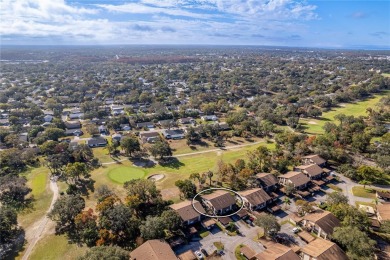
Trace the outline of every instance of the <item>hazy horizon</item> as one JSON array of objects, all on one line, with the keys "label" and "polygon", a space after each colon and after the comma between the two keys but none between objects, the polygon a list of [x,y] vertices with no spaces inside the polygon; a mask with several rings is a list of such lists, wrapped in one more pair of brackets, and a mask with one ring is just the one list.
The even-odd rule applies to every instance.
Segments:
[{"label": "hazy horizon", "polygon": [[390,1],[365,1],[261,0],[130,0],[113,1],[93,0],[21,0],[15,1],[3,0],[1,10],[0,41],[1,45],[79,45],[152,45],[159,44],[177,45],[181,44],[239,46],[276,46],[337,49],[390,49]]}]

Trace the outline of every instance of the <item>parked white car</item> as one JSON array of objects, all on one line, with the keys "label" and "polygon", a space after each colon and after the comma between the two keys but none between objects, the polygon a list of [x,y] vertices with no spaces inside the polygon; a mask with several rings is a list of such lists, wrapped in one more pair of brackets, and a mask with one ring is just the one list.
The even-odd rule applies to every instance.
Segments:
[{"label": "parked white car", "polygon": [[204,257],[203,253],[202,253],[199,251],[195,251],[195,256],[196,254],[197,259],[201,260],[205,258]]},{"label": "parked white car", "polygon": [[298,227],[294,227],[292,230],[294,234],[295,232],[295,234],[301,231],[302,230]]}]

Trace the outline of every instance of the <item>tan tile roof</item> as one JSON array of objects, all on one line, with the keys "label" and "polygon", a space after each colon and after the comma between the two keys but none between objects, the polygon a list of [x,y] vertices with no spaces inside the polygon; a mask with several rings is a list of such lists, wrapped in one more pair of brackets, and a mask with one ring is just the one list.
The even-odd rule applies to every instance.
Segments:
[{"label": "tan tile roof", "polygon": [[130,259],[133,260],[176,260],[177,258],[170,246],[163,240],[160,240],[157,239],[153,240],[149,240],[147,241],[137,248],[130,253]]},{"label": "tan tile roof", "polygon": [[310,180],[307,176],[300,172],[289,172],[283,175],[278,176],[278,178],[284,178],[288,179],[296,186],[300,186],[305,184],[309,182]]},{"label": "tan tile roof", "polygon": [[376,191],[377,195],[383,198],[388,198],[389,200],[390,196],[390,192],[378,191]]},{"label": "tan tile roof", "polygon": [[259,173],[255,175],[258,180],[260,180],[261,184],[265,187],[267,187],[275,185],[278,183],[277,180],[277,179],[273,174],[269,173]]},{"label": "tan tile roof", "polygon": [[271,198],[263,189],[259,188],[253,188],[255,189],[246,190],[238,193],[241,195],[241,196],[248,200],[248,202],[252,204],[253,205],[259,205],[271,200]]},{"label": "tan tile roof", "polygon": [[235,199],[231,194],[230,192],[222,190],[217,190],[213,192],[213,193],[201,196],[202,198],[209,201],[213,206],[216,210],[220,210],[228,207],[234,204],[235,204]]},{"label": "tan tile roof", "polygon": [[252,259],[256,254],[256,252],[252,249],[249,247],[244,245],[244,246],[240,248],[240,253],[241,253],[248,259]]},{"label": "tan tile roof", "polygon": [[275,243],[262,252],[256,255],[256,259],[261,260],[300,260],[300,258],[293,251],[293,250],[288,247],[285,246],[278,243]]},{"label": "tan tile roof", "polygon": [[319,226],[322,230],[328,234],[332,234],[334,228],[340,226],[340,221],[330,212],[322,210],[318,210],[316,211],[308,214],[303,217],[303,219],[307,220],[314,223]]},{"label": "tan tile roof", "polygon": [[182,260],[195,260],[197,259],[195,255],[192,250],[188,250],[183,253],[179,255],[178,256],[179,259]]},{"label": "tan tile roof", "polygon": [[377,211],[379,215],[380,215],[382,219],[381,221],[390,220],[390,203],[383,203],[385,204],[381,204],[377,205]]},{"label": "tan tile roof", "polygon": [[321,167],[320,167],[316,164],[311,164],[309,165],[302,165],[295,167],[297,168],[304,171],[309,175],[313,177],[317,176],[323,173],[323,171]]},{"label": "tan tile roof", "polygon": [[314,237],[309,233],[305,231],[302,231],[297,234],[297,235],[302,238],[302,239],[308,243],[313,242],[311,241],[315,240],[315,237]]},{"label": "tan tile roof", "polygon": [[192,204],[192,200],[187,200],[182,202],[171,205],[169,206],[179,214],[183,221],[186,221],[191,220],[200,216],[200,214],[193,208],[195,207],[199,212],[204,213],[206,212],[200,203],[201,202],[195,201],[193,206]]},{"label": "tan tile roof", "polygon": [[346,260],[348,259],[344,251],[336,244],[330,241],[320,238],[318,238],[308,244],[301,249],[302,252],[318,260]]},{"label": "tan tile roof", "polygon": [[305,159],[305,158],[310,159],[316,164],[318,165],[322,164],[326,162],[327,161],[318,155],[309,155],[307,156],[302,157]]},{"label": "tan tile roof", "polygon": [[202,223],[205,227],[209,227],[215,224],[216,224],[216,223],[215,219],[211,218],[209,219],[203,220]]}]

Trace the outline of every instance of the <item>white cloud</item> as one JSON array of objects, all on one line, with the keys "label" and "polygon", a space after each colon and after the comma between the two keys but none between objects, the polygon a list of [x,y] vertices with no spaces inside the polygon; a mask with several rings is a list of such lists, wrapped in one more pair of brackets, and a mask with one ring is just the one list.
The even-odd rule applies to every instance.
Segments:
[{"label": "white cloud", "polygon": [[181,16],[194,18],[201,19],[207,19],[212,17],[212,16],[205,14],[192,12],[178,8],[174,8],[170,7],[170,8],[157,7],[136,3],[128,3],[126,4],[118,5],[104,4],[95,5],[97,6],[108,10],[108,11],[121,13],[142,14],[165,14],[171,16]]},{"label": "white cloud", "polygon": [[[264,37],[257,37],[256,41],[261,40],[265,44],[271,44],[273,34],[280,35],[284,33],[291,35],[297,35],[305,29],[300,19],[315,19],[314,6],[297,3],[292,0],[242,0],[200,0],[195,2],[186,0],[141,0],[136,3],[93,5],[70,4],[64,0],[1,0],[0,20],[0,31],[3,40],[17,37],[32,38],[49,38],[62,40],[68,43],[187,43],[201,43],[230,44],[239,43],[242,39],[247,40],[253,35],[264,35]],[[112,18],[118,13],[126,13],[131,15],[119,21]],[[147,19],[137,21],[131,14],[147,14]]]}]

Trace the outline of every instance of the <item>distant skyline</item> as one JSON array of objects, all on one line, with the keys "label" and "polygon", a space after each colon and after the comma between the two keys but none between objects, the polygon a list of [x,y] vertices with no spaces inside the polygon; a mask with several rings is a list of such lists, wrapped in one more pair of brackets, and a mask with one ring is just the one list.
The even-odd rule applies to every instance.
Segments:
[{"label": "distant skyline", "polygon": [[222,45],[260,45],[297,47],[390,49],[390,1],[354,1],[350,0],[338,1],[329,0],[317,1],[273,0],[140,0],[134,1],[104,0],[80,0],[76,1],[54,0],[0,0],[0,35],[1,45],[96,45],[119,44],[199,44]]}]

